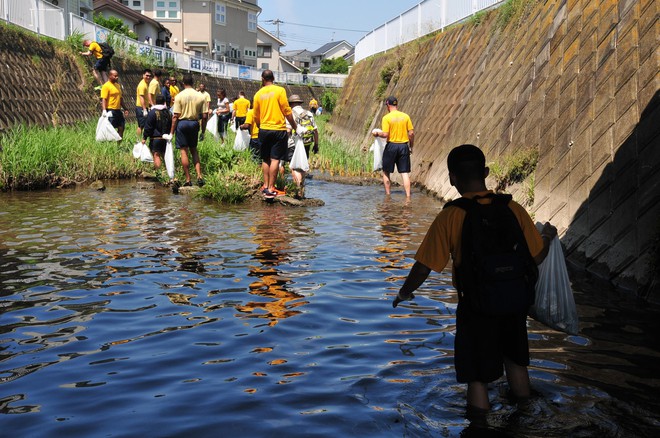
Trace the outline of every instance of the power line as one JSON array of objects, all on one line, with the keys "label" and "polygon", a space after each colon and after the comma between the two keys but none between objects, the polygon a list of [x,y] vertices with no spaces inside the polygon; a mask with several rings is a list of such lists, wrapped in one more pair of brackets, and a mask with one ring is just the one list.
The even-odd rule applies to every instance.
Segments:
[{"label": "power line", "polygon": [[370,32],[370,30],[364,30],[348,29],[329,27],[319,26],[289,22],[285,22],[279,19],[273,20],[266,20],[262,22],[267,23],[277,24],[279,30],[279,24],[285,24],[306,27],[322,29],[331,30],[363,33]]}]

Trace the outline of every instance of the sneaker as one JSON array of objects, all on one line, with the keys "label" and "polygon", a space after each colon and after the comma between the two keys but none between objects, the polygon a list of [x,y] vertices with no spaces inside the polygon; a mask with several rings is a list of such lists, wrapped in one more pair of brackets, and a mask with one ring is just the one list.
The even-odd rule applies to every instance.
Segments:
[{"label": "sneaker", "polygon": [[172,190],[174,194],[178,194],[179,192],[180,185],[179,181],[175,180],[174,179],[171,183]]},{"label": "sneaker", "polygon": [[205,182],[203,178],[198,178],[197,183],[197,184],[199,187],[203,187],[205,184]]},{"label": "sneaker", "polygon": [[191,181],[186,181],[183,185],[183,187],[192,187],[192,185]]},{"label": "sneaker", "polygon": [[267,198],[274,198],[276,195],[276,193],[270,191],[266,188],[263,188],[265,189],[262,189],[262,194]]},{"label": "sneaker", "polygon": [[286,191],[282,191],[275,188],[274,187],[273,193],[277,196],[284,196],[286,195]]}]

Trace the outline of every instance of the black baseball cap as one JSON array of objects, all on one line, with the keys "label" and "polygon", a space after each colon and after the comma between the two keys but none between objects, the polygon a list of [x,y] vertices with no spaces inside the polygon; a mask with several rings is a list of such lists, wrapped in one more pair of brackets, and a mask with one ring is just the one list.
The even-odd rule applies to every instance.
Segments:
[{"label": "black baseball cap", "polygon": [[389,105],[396,106],[398,105],[398,101],[396,97],[394,96],[389,96],[386,100],[386,104]]}]

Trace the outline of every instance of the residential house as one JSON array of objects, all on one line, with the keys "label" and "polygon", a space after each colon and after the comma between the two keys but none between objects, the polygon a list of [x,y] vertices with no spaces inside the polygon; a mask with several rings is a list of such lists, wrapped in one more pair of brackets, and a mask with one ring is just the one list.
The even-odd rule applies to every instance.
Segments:
[{"label": "residential house", "polygon": [[[137,34],[139,42],[145,41],[148,37],[153,45],[161,47],[166,47],[172,33],[162,24],[154,19],[144,15],[134,8],[129,7],[123,4],[124,2],[116,0],[93,0],[94,12],[102,14],[105,18],[114,17],[121,19],[131,30]],[[136,3],[136,0],[130,0],[130,3]]]},{"label": "residential house", "polygon": [[298,73],[301,71],[288,60],[284,58],[280,55],[280,48],[287,44],[260,26],[257,27],[257,47],[258,63],[257,67],[261,70],[269,69],[275,71],[287,73]]},{"label": "residential house", "polygon": [[323,59],[333,59],[339,57],[344,57],[354,51],[354,46],[344,40],[340,41],[330,42],[322,46],[318,49],[311,53],[311,62],[310,71],[313,73],[317,73],[321,67],[321,63]]},{"label": "residential house", "polygon": [[172,50],[231,63],[257,67],[257,17],[261,10],[257,0],[147,0],[121,0],[126,5],[159,22],[168,28],[172,34],[168,45]]},{"label": "residential house", "polygon": [[65,25],[66,29],[69,29],[70,23],[70,19],[69,15],[70,13],[87,19],[91,21],[93,18],[92,14],[93,10],[93,0],[44,0],[63,9]]},{"label": "residential house", "polygon": [[305,68],[309,70],[311,66],[311,52],[306,49],[299,49],[301,50],[286,51],[281,53],[281,56],[286,59],[301,70],[305,69]]}]

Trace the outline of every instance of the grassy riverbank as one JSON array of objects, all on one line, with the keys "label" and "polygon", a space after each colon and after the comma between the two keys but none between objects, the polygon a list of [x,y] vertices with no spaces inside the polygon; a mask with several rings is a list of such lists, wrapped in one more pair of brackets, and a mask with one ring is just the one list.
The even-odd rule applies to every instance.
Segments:
[{"label": "grassy riverbank", "polygon": [[[0,139],[0,190],[34,190],[84,184],[100,179],[121,179],[138,177],[154,173],[152,164],[141,162],[133,158],[131,151],[137,139],[135,122],[127,124],[123,142],[119,146],[114,142],[95,142],[96,119],[76,125],[53,128],[16,127]],[[237,152],[232,149],[234,134],[230,132],[229,142],[223,147],[210,135],[198,146],[206,184],[198,195],[221,202],[241,202],[258,188],[261,180],[261,166],[252,160],[248,151]],[[310,157],[310,168],[338,176],[378,176],[370,171],[372,156],[326,137],[325,128],[328,116],[322,115],[317,118],[320,135],[320,152]],[[175,152],[176,178],[180,181],[184,180],[179,154]],[[163,170],[156,176],[164,183],[167,179]]]}]

